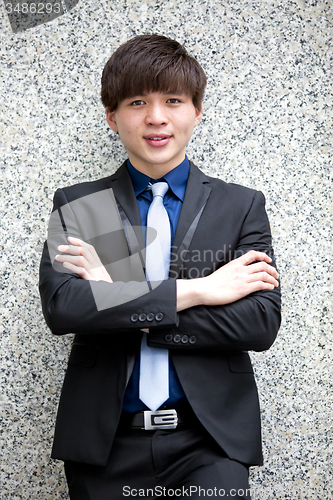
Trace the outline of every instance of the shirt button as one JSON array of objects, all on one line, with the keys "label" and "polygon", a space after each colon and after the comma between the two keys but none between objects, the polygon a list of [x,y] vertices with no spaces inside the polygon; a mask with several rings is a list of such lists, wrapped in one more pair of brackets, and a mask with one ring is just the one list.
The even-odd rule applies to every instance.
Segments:
[{"label": "shirt button", "polygon": [[189,338],[189,342],[192,344],[195,344],[197,342],[197,338],[196,336],[192,336]]},{"label": "shirt button", "polygon": [[171,342],[173,338],[173,335],[171,334],[166,334],[164,338],[166,340],[164,341]]},{"label": "shirt button", "polygon": [[148,313],[146,318],[148,322],[149,321],[150,322],[154,320],[155,318],[154,314],[152,313]]},{"label": "shirt button", "polygon": [[160,312],[156,314],[155,317],[156,321],[160,321],[162,320],[164,316],[163,313]]},{"label": "shirt button", "polygon": [[132,322],[137,322],[139,318],[138,314],[132,314],[130,319],[131,319]]},{"label": "shirt button", "polygon": [[181,340],[181,336],[179,334],[175,334],[177,335],[174,335],[173,340],[175,343],[179,343]]},{"label": "shirt button", "polygon": [[189,339],[187,335],[182,335],[181,340],[181,342],[185,344],[188,343]]},{"label": "shirt button", "polygon": [[144,322],[145,321],[147,316],[146,315],[145,313],[140,313],[138,318],[140,322]]}]

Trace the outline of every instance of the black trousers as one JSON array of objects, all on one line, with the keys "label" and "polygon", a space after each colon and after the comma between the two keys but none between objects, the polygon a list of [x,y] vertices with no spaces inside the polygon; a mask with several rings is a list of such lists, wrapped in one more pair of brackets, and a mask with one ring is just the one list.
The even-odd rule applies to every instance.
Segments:
[{"label": "black trousers", "polygon": [[174,430],[147,431],[138,429],[120,428],[117,433],[107,465],[102,467],[66,461],[65,469],[71,500],[123,500],[127,498],[147,498],[151,500],[167,498],[184,498],[201,499],[205,497],[243,499],[250,500],[250,492],[248,480],[248,469],[244,464],[228,458],[198,422],[190,426],[180,426]]}]

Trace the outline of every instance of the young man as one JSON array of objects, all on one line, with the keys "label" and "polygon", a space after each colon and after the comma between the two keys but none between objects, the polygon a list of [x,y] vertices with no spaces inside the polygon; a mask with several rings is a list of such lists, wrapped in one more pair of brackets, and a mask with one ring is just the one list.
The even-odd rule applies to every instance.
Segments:
[{"label": "young man", "polygon": [[280,323],[280,296],[271,243],[271,236],[262,193],[205,176],[185,155],[186,147],[202,115],[202,102],[206,80],[202,67],[176,41],[157,35],[136,37],[119,47],[106,64],[102,78],[102,100],[106,108],[106,121],[124,144],[129,158],[116,173],[105,179],[57,190],[40,272],[40,289],[44,314],[48,325],[55,334],[76,333],[59,406],[52,457],[64,460],[71,500],[107,500],[138,496],[150,498],[176,496],[180,497],[225,496],[249,499],[248,466],[262,464],[259,404],[251,362],[246,350],[267,350],[274,342]]}]

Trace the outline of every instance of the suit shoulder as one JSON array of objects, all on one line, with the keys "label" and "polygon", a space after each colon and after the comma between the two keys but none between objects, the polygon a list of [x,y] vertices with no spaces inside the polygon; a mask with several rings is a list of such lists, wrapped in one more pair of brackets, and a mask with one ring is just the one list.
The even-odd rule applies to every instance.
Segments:
[{"label": "suit shoulder", "polygon": [[220,179],[214,177],[206,176],[209,180],[209,184],[214,192],[215,191],[221,195],[230,197],[234,200],[245,201],[251,202],[255,197],[265,197],[261,191],[238,184],[234,183],[228,183]]},{"label": "suit shoulder", "polygon": [[92,181],[84,182],[65,187],[57,190],[54,199],[66,197],[66,202],[70,202],[82,197],[104,190],[108,189],[113,180],[118,177],[122,175],[126,169],[126,161],[124,161],[122,165],[115,172],[109,176],[99,179]]},{"label": "suit shoulder", "polygon": [[107,189],[112,179],[112,175],[107,177],[103,178],[92,181],[88,181],[61,188],[61,189],[65,194],[68,201],[72,201],[76,199],[102,190]]},{"label": "suit shoulder", "polygon": [[69,203],[92,194],[109,189],[114,173],[113,175],[103,178],[92,181],[90,181],[79,183],[73,185],[60,188],[55,191],[53,199],[53,211]]},{"label": "suit shoulder", "polygon": [[54,206],[61,206],[65,203],[71,202],[78,199],[91,194],[108,189],[113,179],[117,175],[118,171],[113,174],[109,176],[99,179],[92,181],[88,181],[75,184],[68,186],[62,187],[57,189],[54,195]]},{"label": "suit shoulder", "polygon": [[234,183],[228,183],[216,177],[213,177],[203,173],[203,171],[197,167],[192,163],[192,172],[197,178],[206,183],[208,183],[212,190],[225,196],[229,195],[235,197],[241,198],[244,197],[247,199],[251,199],[258,194],[263,195],[260,191],[241,185]]}]

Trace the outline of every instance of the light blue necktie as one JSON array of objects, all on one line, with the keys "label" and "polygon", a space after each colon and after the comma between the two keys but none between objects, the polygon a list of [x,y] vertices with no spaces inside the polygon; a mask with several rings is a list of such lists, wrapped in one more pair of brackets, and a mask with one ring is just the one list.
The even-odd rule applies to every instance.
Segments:
[{"label": "light blue necktie", "polygon": [[[151,188],[153,197],[148,213],[147,220],[146,269],[146,276],[148,281],[160,281],[168,279],[170,260],[171,238],[170,223],[168,215],[163,203],[163,198],[168,189],[168,184],[164,182],[153,183]],[[150,348],[147,344],[147,334],[144,332],[141,344],[140,363],[139,398],[149,408],[154,411],[160,407],[169,397],[169,353],[167,349],[155,348]]]}]

